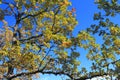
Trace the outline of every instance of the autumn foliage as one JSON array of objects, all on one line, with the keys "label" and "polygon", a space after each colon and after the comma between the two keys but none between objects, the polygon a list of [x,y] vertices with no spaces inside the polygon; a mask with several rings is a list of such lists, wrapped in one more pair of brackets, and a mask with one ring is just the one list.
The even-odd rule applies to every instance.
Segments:
[{"label": "autumn foliage", "polygon": [[[77,22],[75,14],[76,10],[75,8],[69,9],[68,8],[71,4],[72,3],[68,0],[16,0],[0,0],[0,5],[4,6],[6,8],[0,8],[0,22],[2,22],[2,27],[0,27],[0,75],[1,79],[15,80],[28,79],[30,80],[36,78],[40,77],[39,73],[44,74],[65,75],[69,77],[70,79],[83,80],[87,79],[94,77],[98,76],[109,75],[110,74],[106,72],[106,67],[110,64],[114,63],[118,66],[120,66],[119,62],[115,60],[117,60],[114,55],[115,50],[118,56],[120,53],[118,47],[120,47],[120,42],[119,37],[115,38],[117,37],[109,35],[104,34],[104,38],[107,46],[111,43],[111,38],[115,40],[113,40],[112,44],[116,45],[116,47],[110,47],[108,48],[112,51],[111,52],[107,52],[106,48],[101,48],[99,44],[96,43],[95,39],[92,35],[91,37],[91,33],[90,29],[89,29],[85,31],[81,31],[76,35],[78,36],[73,36],[73,32],[78,22]],[[92,68],[93,72],[92,71],[90,76],[90,72],[85,69],[87,68],[82,68],[81,70],[77,69],[81,62],[78,59],[80,55],[80,53],[77,48],[82,48],[89,51],[86,57],[93,62]],[[119,30],[120,28],[118,27],[110,26],[109,30],[112,35],[116,35],[119,34]],[[5,19],[6,15],[7,16],[14,18],[15,22],[12,27],[8,24],[11,23]],[[111,59],[111,62],[107,61],[108,58]],[[100,69],[101,73],[98,73]],[[98,13],[96,16],[98,17]],[[95,31],[94,29],[93,32]]]}]

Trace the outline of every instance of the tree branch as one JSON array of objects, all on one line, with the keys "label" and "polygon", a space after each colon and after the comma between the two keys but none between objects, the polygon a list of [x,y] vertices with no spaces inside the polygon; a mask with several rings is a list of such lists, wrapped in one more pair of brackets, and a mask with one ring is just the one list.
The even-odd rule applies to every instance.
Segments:
[{"label": "tree branch", "polygon": [[56,16],[58,13],[60,9],[60,6],[56,7],[58,8],[56,12],[53,13],[55,13],[54,16],[53,20],[52,29],[52,31],[56,21]]},{"label": "tree branch", "polygon": [[41,62],[40,61],[40,66],[39,66],[40,68],[42,64],[45,59],[46,58],[53,47],[54,46],[51,46],[46,54],[43,58]]},{"label": "tree branch", "polygon": [[[94,73],[90,73],[90,75],[88,76],[84,76],[74,80],[82,80],[91,79],[95,77],[105,76],[109,75],[109,73],[105,73],[101,74],[100,72],[96,72]],[[112,62],[111,62],[106,65],[107,66],[111,64],[115,64],[116,62],[120,61],[120,59],[117,60]],[[101,66],[104,67],[106,66]]]},{"label": "tree branch", "polygon": [[44,11],[45,13],[48,9],[47,7],[46,9],[42,11],[35,14],[29,14],[25,16],[24,17],[19,19],[19,21],[20,21],[26,18],[31,17],[35,17],[43,13]]},{"label": "tree branch", "polygon": [[11,79],[22,76],[35,74],[37,73],[48,74],[61,75],[66,75],[71,78],[73,77],[68,73],[62,72],[64,71],[59,72],[49,71],[37,70],[35,71],[29,72],[25,72],[21,73],[11,76],[7,77],[7,79],[11,80]]},{"label": "tree branch", "polygon": [[43,34],[40,34],[36,36],[32,36],[28,38],[18,40],[21,42],[27,41],[32,39],[37,38],[43,36]]},{"label": "tree branch", "polygon": [[91,79],[95,77],[103,76],[107,76],[109,74],[105,73],[102,74],[98,73],[90,73],[90,76],[84,76],[74,80],[82,80]]},{"label": "tree branch", "polygon": [[105,67],[111,65],[109,64],[114,64],[118,62],[119,61],[120,61],[120,59],[118,59],[118,60],[114,61],[104,65],[104,66],[101,67]]}]

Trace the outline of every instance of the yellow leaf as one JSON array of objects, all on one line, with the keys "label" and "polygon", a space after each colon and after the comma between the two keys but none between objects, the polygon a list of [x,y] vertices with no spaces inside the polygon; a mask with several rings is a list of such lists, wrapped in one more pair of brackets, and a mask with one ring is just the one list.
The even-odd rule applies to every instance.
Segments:
[{"label": "yellow leaf", "polygon": [[5,35],[5,41],[8,42],[12,41],[13,37],[13,32],[6,27],[5,30],[6,30]]}]

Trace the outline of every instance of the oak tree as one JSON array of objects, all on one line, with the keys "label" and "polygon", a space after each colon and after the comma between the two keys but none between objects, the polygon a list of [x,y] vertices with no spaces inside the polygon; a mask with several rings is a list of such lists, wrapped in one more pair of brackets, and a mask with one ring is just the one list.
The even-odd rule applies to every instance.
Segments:
[{"label": "oak tree", "polygon": [[[80,56],[80,52],[77,51],[77,47],[87,49],[92,53],[98,51],[99,47],[99,45],[95,43],[95,39],[87,32],[85,31],[81,31],[76,35],[78,36],[73,36],[73,31],[76,25],[77,25],[77,21],[75,15],[75,9],[68,9],[68,8],[71,4],[72,3],[67,0],[7,0],[0,0],[0,20],[3,24],[0,31],[0,75],[1,79],[16,80],[25,79],[29,79],[31,80],[34,76],[39,77],[38,73],[44,74],[65,75],[71,78],[72,79],[77,79],[77,78],[82,76],[78,70],[78,66],[80,65],[80,61],[76,59]],[[10,25],[11,22],[10,22],[6,20],[11,19],[14,21],[14,24]],[[7,19],[4,17],[10,17]]]},{"label": "oak tree", "polygon": [[[28,80],[34,79],[34,77],[40,77],[39,73],[43,74],[64,75],[68,76],[70,79],[77,80],[81,80],[90,79],[94,77],[107,75],[111,76],[112,75],[116,77],[119,77],[118,73],[119,73],[120,64],[119,62],[120,60],[115,56],[118,56],[120,52],[119,51],[120,42],[119,39],[119,26],[115,25],[107,18],[106,18],[100,14],[102,13],[96,14],[98,13],[95,14],[94,19],[99,21],[99,25],[95,24],[91,26],[93,28],[88,28],[87,31],[79,31],[79,33],[75,37],[73,31],[77,24],[78,23],[76,19],[75,13],[75,9],[73,7],[72,9],[68,8],[71,4],[72,3],[68,0],[0,0],[0,22],[2,22],[2,26],[0,29],[0,78],[2,79],[13,80],[30,79]],[[116,0],[113,0],[110,2],[106,0],[97,0],[98,8],[102,9],[106,11],[106,17],[115,14],[119,13],[119,10],[114,9],[113,7],[118,6]],[[81,62],[78,59],[80,55],[78,48],[82,48],[88,51],[87,58],[92,61],[91,72],[87,71],[84,67],[80,70],[78,68]],[[99,33],[103,38],[104,43],[100,45],[95,43],[95,38],[91,36],[91,32],[95,34],[95,33]],[[11,25],[8,19],[12,19],[14,24]],[[109,66],[111,65],[115,66],[112,68]],[[111,3],[114,1],[115,3],[116,4]],[[112,5],[111,7],[108,5]],[[5,18],[8,17],[7,19]]]}]

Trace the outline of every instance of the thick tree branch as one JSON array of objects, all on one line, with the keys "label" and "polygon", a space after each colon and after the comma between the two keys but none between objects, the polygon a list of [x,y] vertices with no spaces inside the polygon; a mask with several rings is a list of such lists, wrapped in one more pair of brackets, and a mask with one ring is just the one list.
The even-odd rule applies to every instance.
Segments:
[{"label": "thick tree branch", "polygon": [[71,78],[73,77],[69,74],[62,71],[60,72],[49,71],[37,70],[35,71],[29,72],[25,72],[14,75],[7,78],[7,79],[12,80],[14,78],[22,76],[35,74],[37,73],[48,74],[61,75],[66,75]]},{"label": "thick tree branch", "polygon": [[27,41],[33,39],[40,37],[44,36],[42,35],[44,34],[40,34],[36,36],[32,36],[28,38],[18,40],[22,42]]},{"label": "thick tree branch", "polygon": [[91,79],[95,77],[106,76],[109,74],[105,73],[101,74],[99,73],[94,73],[90,74],[90,76],[84,76],[74,80],[82,80]]}]

